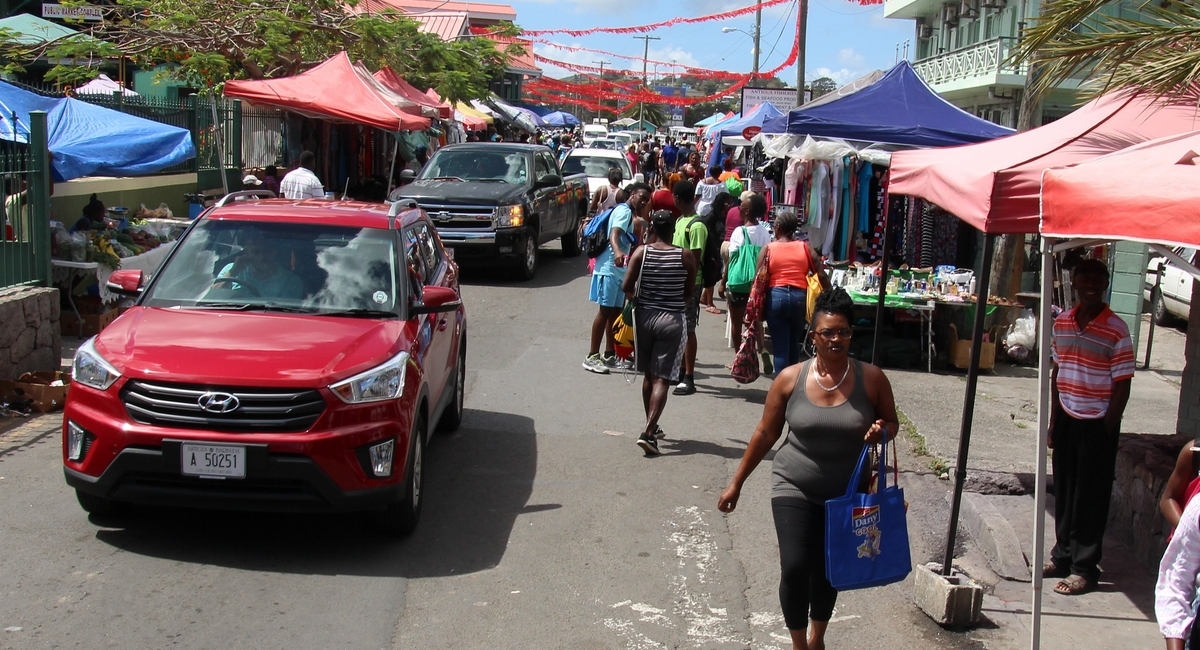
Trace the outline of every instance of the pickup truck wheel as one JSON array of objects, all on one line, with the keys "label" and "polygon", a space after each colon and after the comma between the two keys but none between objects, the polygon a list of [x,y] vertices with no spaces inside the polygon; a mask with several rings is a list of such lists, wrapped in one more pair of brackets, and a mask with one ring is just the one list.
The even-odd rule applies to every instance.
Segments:
[{"label": "pickup truck wheel", "polygon": [[1174,318],[1168,311],[1165,304],[1165,300],[1160,289],[1156,287],[1152,289],[1151,300],[1151,312],[1155,323],[1160,326],[1170,326],[1173,322]]},{"label": "pickup truck wheel", "polygon": [[525,281],[531,280],[535,277],[538,258],[538,241],[536,232],[530,231],[523,245],[523,249],[521,257],[515,270],[515,275],[518,280]]},{"label": "pickup truck wheel", "polygon": [[567,232],[562,235],[560,241],[562,252],[565,257],[576,257],[581,253],[580,236],[580,229],[578,224],[574,224]]},{"label": "pickup truck wheel", "polygon": [[399,501],[391,504],[383,511],[378,513],[375,520],[375,527],[381,532],[392,536],[401,537],[409,535],[415,528],[418,522],[423,502],[423,460],[426,432],[424,417],[418,415],[410,439],[411,445],[403,495]]}]

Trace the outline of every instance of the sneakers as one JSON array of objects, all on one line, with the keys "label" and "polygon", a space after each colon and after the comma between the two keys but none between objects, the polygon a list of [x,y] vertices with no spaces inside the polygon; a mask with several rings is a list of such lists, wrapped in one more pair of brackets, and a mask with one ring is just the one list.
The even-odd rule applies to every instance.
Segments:
[{"label": "sneakers", "polygon": [[762,370],[762,374],[772,374],[774,370],[771,354],[765,350],[760,351]]},{"label": "sneakers", "polygon": [[637,441],[637,445],[642,448],[647,457],[661,455],[657,442],[654,438],[640,437]]},{"label": "sneakers", "polygon": [[661,427],[662,426],[658,426],[652,437],[657,440],[658,439],[665,439],[666,437],[665,433]]},{"label": "sneakers", "polygon": [[690,395],[696,392],[694,381],[690,378],[684,377],[686,378],[676,386],[673,392],[674,395]]},{"label": "sneakers", "polygon": [[614,354],[607,354],[603,356],[603,363],[606,368],[610,370],[617,370],[621,369],[621,360]]},{"label": "sneakers", "polygon": [[604,360],[599,354],[594,354],[587,356],[582,364],[584,369],[599,374],[609,374],[610,371]]}]

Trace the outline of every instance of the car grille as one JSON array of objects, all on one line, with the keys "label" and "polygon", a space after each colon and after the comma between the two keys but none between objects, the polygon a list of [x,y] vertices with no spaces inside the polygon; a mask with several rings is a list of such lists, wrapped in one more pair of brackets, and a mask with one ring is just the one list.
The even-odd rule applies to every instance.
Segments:
[{"label": "car grille", "polygon": [[[256,433],[306,432],[317,420],[326,409],[326,401],[316,389],[265,389],[242,387],[223,388],[193,385],[158,383],[130,380],[122,390],[121,395],[129,416],[138,423],[156,426],[229,432]],[[213,413],[200,408],[200,398],[210,392],[227,393],[237,398],[240,406],[227,413]]]},{"label": "car grille", "polygon": [[495,206],[420,204],[437,227],[441,229],[491,229],[493,225],[493,217]]}]

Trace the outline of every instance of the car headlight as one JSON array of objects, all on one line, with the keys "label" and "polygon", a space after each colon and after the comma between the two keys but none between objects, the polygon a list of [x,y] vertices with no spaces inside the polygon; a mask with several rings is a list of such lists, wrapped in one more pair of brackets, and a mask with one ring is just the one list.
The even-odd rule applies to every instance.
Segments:
[{"label": "car headlight", "polygon": [[407,352],[402,352],[383,364],[331,385],[329,389],[343,401],[349,404],[355,404],[388,400],[397,398],[403,393],[405,378],[405,369],[410,356]]},{"label": "car headlight", "polygon": [[79,347],[74,358],[72,380],[90,387],[100,390],[106,390],[122,375],[96,351],[93,344],[95,340],[94,336]]},{"label": "car headlight", "polygon": [[495,209],[494,214],[497,227],[519,227],[524,225],[524,207],[520,205],[513,205],[511,206],[502,206]]}]

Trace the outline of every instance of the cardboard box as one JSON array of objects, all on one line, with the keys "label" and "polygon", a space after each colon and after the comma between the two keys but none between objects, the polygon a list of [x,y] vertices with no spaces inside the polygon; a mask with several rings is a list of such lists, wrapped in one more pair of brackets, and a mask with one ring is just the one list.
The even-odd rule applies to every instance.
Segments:
[{"label": "cardboard box", "polygon": [[[959,339],[955,325],[951,324],[949,329],[948,346],[948,360],[951,366],[962,369],[969,369],[971,348],[971,339]],[[996,342],[999,335],[999,328],[994,328],[989,331],[990,341],[983,343],[979,364],[979,369],[990,369],[994,367],[996,355]]]},{"label": "cardboard box", "polygon": [[80,322],[73,313],[68,310],[61,310],[60,315],[60,330],[63,336],[88,338],[99,333],[119,316],[117,310],[113,310],[98,314],[81,312],[82,322],[82,334],[80,328]]},{"label": "cardboard box", "polygon": [[[32,400],[32,408],[41,413],[59,410],[63,407],[70,385],[70,375],[60,372],[35,372],[24,374],[15,381],[0,381],[0,395],[6,401],[28,399]],[[60,386],[50,386],[55,380],[61,380],[64,385]]]}]

